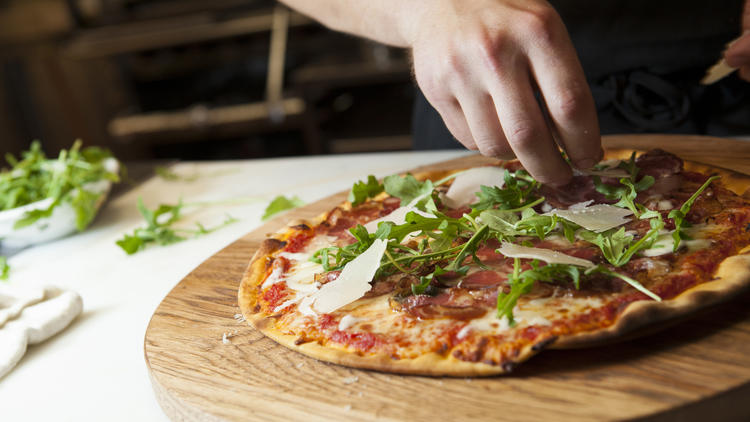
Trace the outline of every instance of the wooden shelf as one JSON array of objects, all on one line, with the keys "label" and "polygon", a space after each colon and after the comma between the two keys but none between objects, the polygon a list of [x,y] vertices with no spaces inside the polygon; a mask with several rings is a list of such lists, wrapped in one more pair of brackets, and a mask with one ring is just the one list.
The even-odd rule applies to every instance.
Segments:
[{"label": "wooden shelf", "polygon": [[108,125],[108,130],[111,136],[120,140],[178,132],[183,132],[198,129],[216,129],[222,126],[253,123],[270,123],[282,121],[286,118],[301,115],[306,109],[305,102],[299,98],[287,98],[280,101],[276,107],[271,103],[263,102],[242,104],[211,108],[198,106],[183,110],[142,114],[114,118]]},{"label": "wooden shelf", "polygon": [[[214,14],[207,13],[141,22],[121,24],[98,29],[86,30],[73,37],[62,49],[62,53],[65,57],[73,59],[91,59],[163,48],[169,48],[194,43],[204,42],[270,31],[273,23],[273,11],[268,11],[226,20],[218,20]],[[289,22],[290,27],[311,24],[311,20],[297,13],[292,13]]]}]

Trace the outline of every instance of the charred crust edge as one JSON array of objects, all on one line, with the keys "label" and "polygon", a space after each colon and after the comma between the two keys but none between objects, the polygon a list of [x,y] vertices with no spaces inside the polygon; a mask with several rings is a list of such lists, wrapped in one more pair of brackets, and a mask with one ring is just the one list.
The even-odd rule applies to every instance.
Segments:
[{"label": "charred crust edge", "polygon": [[557,341],[558,337],[559,336],[552,336],[544,339],[537,343],[532,346],[532,351],[537,352],[541,351],[548,347],[550,345]]},{"label": "charred crust edge", "polygon": [[282,248],[286,245],[286,242],[275,238],[268,238],[263,241],[260,246],[258,252],[259,256],[266,255],[274,252]]}]

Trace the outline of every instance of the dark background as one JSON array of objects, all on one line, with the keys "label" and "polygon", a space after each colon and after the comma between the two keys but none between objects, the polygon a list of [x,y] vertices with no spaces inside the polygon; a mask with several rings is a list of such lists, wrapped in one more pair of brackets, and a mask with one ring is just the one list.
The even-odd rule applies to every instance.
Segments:
[{"label": "dark background", "polygon": [[177,159],[226,159],[410,149],[410,122],[414,93],[406,52],[333,32],[268,0],[0,0],[0,152],[19,153],[34,139],[40,139],[49,155],[70,146],[75,139],[83,139],[85,144],[107,146],[122,160]]}]

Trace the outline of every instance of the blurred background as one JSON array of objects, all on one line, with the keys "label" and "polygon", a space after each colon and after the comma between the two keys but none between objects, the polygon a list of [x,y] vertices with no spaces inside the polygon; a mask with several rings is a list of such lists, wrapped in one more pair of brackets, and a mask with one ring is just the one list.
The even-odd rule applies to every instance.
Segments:
[{"label": "blurred background", "polygon": [[327,30],[320,25],[269,0],[0,0],[0,145],[3,152],[17,153],[27,148],[31,139],[40,139],[49,153],[68,147],[79,137],[87,144],[109,147],[121,160],[182,159],[226,159],[410,149],[410,125],[414,93],[408,59],[405,52]]}]

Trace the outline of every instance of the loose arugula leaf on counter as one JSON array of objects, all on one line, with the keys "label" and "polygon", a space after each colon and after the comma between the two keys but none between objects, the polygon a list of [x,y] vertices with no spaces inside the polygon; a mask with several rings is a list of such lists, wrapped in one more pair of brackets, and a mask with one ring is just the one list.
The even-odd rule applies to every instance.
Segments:
[{"label": "loose arugula leaf on counter", "polygon": [[147,208],[140,197],[136,206],[146,222],[146,227],[136,228],[132,234],[125,234],[122,239],[116,241],[117,245],[121,247],[127,254],[131,255],[145,248],[151,244],[157,244],[163,246],[183,241],[191,237],[197,237],[217,230],[238,220],[228,215],[223,223],[215,227],[207,228],[200,223],[195,223],[197,228],[185,228],[171,227],[182,218],[182,210],[186,205],[180,200],[176,205],[161,204],[154,210]]},{"label": "loose arugula leaf on counter", "polygon": [[287,210],[299,207],[304,205],[304,201],[299,198],[300,197],[295,196],[291,198],[288,198],[282,195],[279,195],[272,200],[266,208],[262,218],[263,222],[268,219],[277,214]]},{"label": "loose arugula leaf on counter", "polygon": [[87,190],[89,184],[104,181],[119,182],[119,176],[115,168],[116,162],[108,151],[97,147],[82,148],[82,142],[77,140],[69,150],[61,150],[56,159],[48,159],[42,150],[39,141],[33,141],[28,151],[23,152],[20,160],[10,154],[6,154],[6,159],[12,168],[0,172],[0,210],[7,210],[52,197],[52,203],[46,208],[26,212],[14,225],[16,229],[28,226],[42,219],[51,216],[55,208],[64,202],[70,202],[76,213],[76,227],[79,231],[84,230],[93,219],[98,203],[104,194]]},{"label": "loose arugula leaf on counter", "polygon": [[367,199],[375,196],[384,191],[384,185],[377,180],[374,175],[368,175],[367,181],[359,181],[354,184],[348,196],[347,200],[354,206],[361,204]]},{"label": "loose arugula leaf on counter", "polygon": [[204,177],[213,177],[237,172],[239,169],[221,169],[209,172],[202,172],[194,171],[190,174],[182,174],[178,173],[169,167],[163,166],[156,166],[154,169],[155,174],[164,180],[171,182],[193,182]]},{"label": "loose arugula leaf on counter", "polygon": [[0,280],[7,280],[9,275],[10,267],[7,261],[7,257],[3,256],[0,256]]},{"label": "loose arugula leaf on counter", "polygon": [[180,175],[178,174],[168,167],[162,166],[158,166],[154,168],[156,175],[165,180],[170,181],[182,181],[191,182],[197,180],[200,176],[197,174],[186,176]]},{"label": "loose arugula leaf on counter", "polygon": [[699,196],[712,182],[721,176],[711,176],[679,209],[671,210],[667,217],[674,219],[675,228],[672,235],[674,240],[674,244],[673,251],[677,252],[681,239],[686,236],[682,231],[682,227],[689,227],[690,223],[684,220],[685,219],[693,204]]}]

